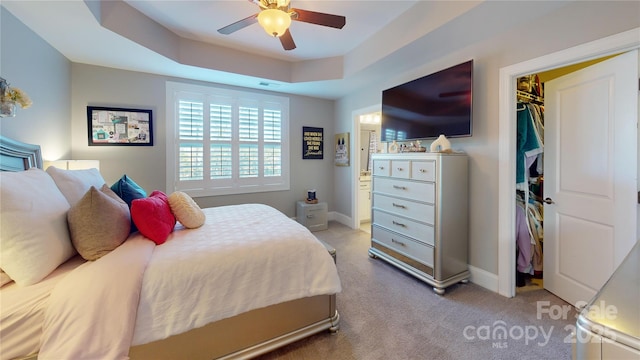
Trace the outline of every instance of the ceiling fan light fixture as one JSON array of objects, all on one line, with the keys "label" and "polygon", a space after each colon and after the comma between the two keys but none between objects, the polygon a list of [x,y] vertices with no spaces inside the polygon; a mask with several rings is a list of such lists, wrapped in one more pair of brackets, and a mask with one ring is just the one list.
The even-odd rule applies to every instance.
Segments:
[{"label": "ceiling fan light fixture", "polygon": [[275,37],[279,37],[283,35],[289,27],[291,23],[291,18],[288,13],[278,9],[266,9],[261,11],[258,15],[258,22],[268,34]]}]

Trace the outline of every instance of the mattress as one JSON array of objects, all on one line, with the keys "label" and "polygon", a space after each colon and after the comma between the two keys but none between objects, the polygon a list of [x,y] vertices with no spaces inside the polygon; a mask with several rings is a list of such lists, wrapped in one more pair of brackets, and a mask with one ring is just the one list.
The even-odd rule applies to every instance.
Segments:
[{"label": "mattress", "polygon": [[[299,298],[339,293],[341,289],[340,282],[334,262],[323,244],[306,228],[274,208],[260,204],[244,204],[203,209],[207,222],[199,229],[181,229],[177,227],[164,244],[156,247],[151,260],[145,272],[140,303],[145,305],[138,308],[133,346],[157,340],[248,311]],[[168,293],[167,289],[178,289]]]},{"label": "mattress", "polygon": [[[272,207],[259,204],[245,204],[203,209],[207,217],[204,225],[196,229],[187,229],[178,223],[173,232],[164,244],[155,247],[145,272],[131,345],[138,345],[166,338],[223,319],[248,311],[299,298],[335,294],[342,290],[333,259],[324,246],[310,231]],[[49,296],[56,285],[63,278],[85,261],[79,257],[74,257],[60,267],[39,284],[21,288],[9,283],[0,290],[1,317],[0,322],[0,359],[9,359],[38,352],[47,307],[53,307],[55,314],[61,313],[56,306],[61,302]],[[100,334],[100,325],[89,318],[89,314],[81,313],[82,318],[91,324],[91,333]],[[91,262],[73,272],[73,278],[86,271],[87,267],[96,266]],[[71,331],[76,334],[84,333],[61,323],[59,331]],[[71,309],[79,307],[64,297],[63,305]],[[82,289],[78,289],[82,295],[73,297],[84,302],[89,301]]]},{"label": "mattress", "polygon": [[12,282],[0,288],[0,340],[0,359],[10,359],[20,356],[36,353],[39,347],[42,330],[42,324],[50,293],[57,283],[68,273],[86,261],[79,256],[75,256],[60,266],[44,279],[38,283],[31,286],[21,287]]}]

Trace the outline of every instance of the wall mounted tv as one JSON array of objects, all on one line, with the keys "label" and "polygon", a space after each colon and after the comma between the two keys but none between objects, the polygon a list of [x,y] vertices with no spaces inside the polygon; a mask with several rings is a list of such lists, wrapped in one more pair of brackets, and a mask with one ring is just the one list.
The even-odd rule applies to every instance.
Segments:
[{"label": "wall mounted tv", "polygon": [[473,59],[463,63],[382,91],[381,136],[381,141],[407,141],[421,139],[433,139],[442,134],[449,138],[456,137],[467,137],[472,135],[472,103]]}]

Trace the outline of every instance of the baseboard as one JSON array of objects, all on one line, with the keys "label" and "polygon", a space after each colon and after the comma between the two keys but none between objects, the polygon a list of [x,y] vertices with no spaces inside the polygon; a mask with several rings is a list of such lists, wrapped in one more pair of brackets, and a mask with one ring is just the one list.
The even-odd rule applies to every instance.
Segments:
[{"label": "baseboard", "polygon": [[[471,275],[470,281],[476,284],[493,292],[498,293],[498,277],[497,275],[482,269],[469,265],[469,271]],[[352,221],[351,217],[345,215],[334,211],[330,211],[327,216],[329,221],[336,221],[348,227],[352,227]]]},{"label": "baseboard", "polygon": [[497,275],[482,269],[469,265],[469,270],[471,274],[470,281],[474,283],[491,291],[498,293],[498,277]]},{"label": "baseboard", "polygon": [[328,221],[335,221],[340,223],[351,228],[352,228],[352,221],[351,217],[345,215],[337,212],[335,211],[331,211],[327,213],[328,217]]}]

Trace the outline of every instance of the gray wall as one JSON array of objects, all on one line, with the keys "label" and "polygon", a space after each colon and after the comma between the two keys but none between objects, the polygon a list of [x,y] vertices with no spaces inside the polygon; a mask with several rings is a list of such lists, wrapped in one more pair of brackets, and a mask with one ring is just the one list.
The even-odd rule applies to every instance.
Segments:
[{"label": "gray wall", "polygon": [[[167,80],[232,88],[224,85],[197,82],[143,73],[126,71],[83,64],[72,63],[72,96],[71,111],[72,133],[72,154],[75,159],[97,159],[101,161],[101,171],[109,185],[126,173],[148,192],[158,189],[166,192],[166,105],[165,84]],[[333,132],[333,117],[334,101],[291,95],[290,100],[290,140],[289,144],[291,160],[291,190],[265,193],[256,193],[224,196],[204,197],[195,199],[201,207],[206,207],[253,202],[264,203],[275,207],[289,216],[295,216],[295,201],[306,198],[306,189],[316,188],[320,200],[331,200],[330,196],[333,192],[332,164],[331,157],[326,155],[323,160],[302,160],[302,126],[322,127],[326,138],[330,139]],[[105,146],[87,146],[88,138],[86,109],[87,105],[151,109],[153,113],[154,147]],[[325,140],[325,152],[332,145]]]},{"label": "gray wall", "polygon": [[[474,58],[473,127],[473,136],[469,138],[451,139],[452,148],[467,152],[470,158],[470,225],[469,256],[471,265],[496,275],[498,271],[498,110],[499,72],[500,68],[621,32],[640,26],[640,2],[600,2],[582,1],[562,3],[558,2],[517,2],[487,1],[468,13],[436,30],[431,34],[417,40],[410,49],[403,49],[408,63],[414,65],[395,73],[385,72],[386,78],[358,92],[337,101],[336,132],[352,131],[352,113],[356,110],[373,106],[380,103],[380,92],[384,89],[462,62]],[[354,180],[349,169],[337,169],[334,176],[336,190],[334,210],[343,214],[351,214],[355,205],[351,203],[351,184]],[[500,14],[500,22],[486,21],[492,17],[485,14]]]},{"label": "gray wall", "polygon": [[70,158],[71,130],[70,114],[71,94],[71,63],[56,50],[2,7],[0,8],[0,76],[6,79],[10,84],[26,92],[33,102],[32,106],[27,109],[18,108],[16,116],[12,118],[0,118],[0,134],[23,142],[42,145],[43,157],[56,158]]},{"label": "gray wall", "polygon": [[[269,203],[292,217],[295,213],[294,200],[303,199],[306,188],[317,188],[320,199],[328,201],[331,210],[350,218],[353,210],[351,188],[354,181],[351,167],[334,167],[332,162],[333,134],[343,132],[354,133],[352,112],[380,104],[380,90],[470,59],[475,61],[473,138],[451,139],[454,149],[464,150],[470,157],[470,264],[497,275],[498,176],[498,81],[500,68],[640,26],[640,3],[635,1],[506,2],[488,1],[461,17],[443,26],[390,56],[401,56],[407,59],[402,68],[380,68],[380,77],[369,81],[367,87],[335,102],[291,95],[291,119],[290,123],[292,171],[292,190],[287,192],[210,197],[198,199],[202,207],[248,202]],[[16,118],[0,119],[2,134],[23,141],[42,144],[45,157],[100,159],[105,179],[113,181],[126,172],[147,189],[165,189],[165,147],[164,81],[177,79],[79,64],[72,64],[6,12],[2,11],[0,74],[16,86],[23,88],[34,99],[34,106],[27,110],[19,110]],[[87,147],[86,105],[134,106],[153,109],[155,118],[155,147]],[[322,127],[325,131],[325,160],[301,160],[301,132],[304,125]],[[501,21],[486,21],[488,14],[498,14]]]}]

